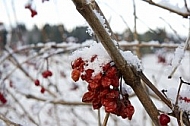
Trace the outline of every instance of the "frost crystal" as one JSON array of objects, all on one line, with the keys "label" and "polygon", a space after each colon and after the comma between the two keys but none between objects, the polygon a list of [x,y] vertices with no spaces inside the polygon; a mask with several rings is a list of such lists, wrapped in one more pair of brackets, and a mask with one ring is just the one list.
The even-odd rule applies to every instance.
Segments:
[{"label": "frost crystal", "polygon": [[89,25],[86,32],[91,36],[95,33],[94,32],[90,26]]},{"label": "frost crystal", "polygon": [[105,21],[104,17],[96,10],[93,10],[93,11],[101,23],[104,27],[108,34],[111,36],[111,33],[109,31],[109,29],[108,29],[106,24]]},{"label": "frost crystal", "polygon": [[170,74],[171,73],[174,71],[175,71],[175,70],[180,64],[184,56],[185,51],[185,47],[184,44],[182,44],[177,47],[179,48],[176,48],[172,62],[171,63],[170,69],[171,67],[170,71],[171,70]]},{"label": "frost crystal", "polygon": [[130,65],[135,67],[137,71],[141,71],[143,68],[141,63],[141,59],[140,61],[139,58],[135,55],[131,53],[133,52],[129,51],[124,51],[120,50],[120,51],[122,55],[129,64]]},{"label": "frost crystal", "polygon": [[174,67],[179,65],[184,56],[184,51],[185,53],[184,49],[184,45],[180,45],[176,50],[174,54],[174,57],[172,61],[172,66]]}]

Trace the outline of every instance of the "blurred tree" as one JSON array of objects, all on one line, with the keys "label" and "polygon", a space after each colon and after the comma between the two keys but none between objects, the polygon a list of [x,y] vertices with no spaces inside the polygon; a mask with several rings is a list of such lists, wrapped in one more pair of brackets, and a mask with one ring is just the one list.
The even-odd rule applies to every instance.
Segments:
[{"label": "blurred tree", "polygon": [[126,29],[123,34],[123,39],[129,42],[130,42],[134,41],[134,39],[132,31],[130,29]]},{"label": "blurred tree", "polygon": [[37,43],[42,41],[42,36],[41,32],[36,25],[34,25],[32,30],[28,32],[28,33],[27,37],[28,35],[27,40],[28,44],[30,44]]},{"label": "blurred tree", "polygon": [[3,23],[1,21],[0,24],[0,50],[4,50],[3,49],[7,42],[7,32],[5,28]]},{"label": "blurred tree", "polygon": [[143,34],[139,35],[139,36],[140,41],[143,41],[148,42],[152,40],[159,41],[161,43],[163,43],[167,37],[167,33],[166,33],[165,29],[159,29],[161,28],[157,29],[157,30],[153,32],[154,31],[148,31]]},{"label": "blurred tree", "polygon": [[44,42],[48,42],[53,41],[59,43],[65,41],[67,36],[68,32],[65,30],[63,25],[54,25],[52,26],[48,24],[45,24],[41,31],[42,33],[42,41]]},{"label": "blurred tree", "polygon": [[82,43],[83,42],[87,39],[92,39],[92,38],[87,32],[86,34],[87,27],[81,26],[82,27],[77,27],[74,29],[72,31],[69,35],[70,36],[75,36],[73,37],[78,38],[78,43]]}]

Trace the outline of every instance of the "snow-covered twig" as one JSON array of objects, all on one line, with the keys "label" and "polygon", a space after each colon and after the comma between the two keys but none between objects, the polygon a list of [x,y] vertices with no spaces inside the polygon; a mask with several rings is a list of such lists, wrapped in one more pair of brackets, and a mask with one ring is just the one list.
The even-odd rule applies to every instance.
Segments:
[{"label": "snow-covered twig", "polygon": [[14,122],[8,119],[1,114],[0,115],[0,120],[4,121],[5,122],[7,126],[11,125],[12,126],[22,126],[22,125]]},{"label": "snow-covered twig", "polygon": [[27,111],[24,107],[19,101],[12,93],[11,91],[7,90],[7,91],[10,95],[15,101],[17,104],[18,102],[18,104],[25,114],[29,119],[31,122],[38,126],[38,124],[29,113],[28,111],[27,113]]},{"label": "snow-covered twig", "polygon": [[[49,103],[61,105],[66,105],[70,106],[68,105],[77,106],[88,106],[92,104],[88,103],[76,102],[71,102],[60,100],[50,100]],[[39,101],[43,101],[44,102],[48,100],[46,99],[37,97],[33,95],[29,94],[25,95],[25,97],[29,99],[34,99]]]},{"label": "snow-covered twig", "polygon": [[189,35],[185,43],[186,44],[182,44],[177,47],[179,48],[176,48],[174,55],[174,59],[173,57],[172,62],[170,67],[171,67],[170,73],[168,77],[168,78],[172,78],[173,75],[177,69],[181,62],[184,56],[185,52],[185,51],[188,47],[190,40],[190,35]]},{"label": "snow-covered twig", "polygon": [[164,4],[155,3],[154,1],[150,0],[141,0],[143,1],[155,6],[156,6],[169,11],[177,14],[185,18],[189,18],[187,17],[190,16],[190,13],[188,12],[183,12],[179,10],[181,9],[176,9],[170,6],[162,5]]}]

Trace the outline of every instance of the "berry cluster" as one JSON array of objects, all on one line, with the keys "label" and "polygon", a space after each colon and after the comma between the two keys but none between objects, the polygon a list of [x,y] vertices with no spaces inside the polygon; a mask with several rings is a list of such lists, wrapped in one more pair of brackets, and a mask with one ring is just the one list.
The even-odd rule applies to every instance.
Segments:
[{"label": "berry cluster", "polygon": [[31,17],[35,17],[33,16],[37,15],[37,11],[36,10],[32,8],[31,4],[27,4],[25,7],[25,8],[30,10],[31,14]]},{"label": "berry cluster", "polygon": [[51,71],[49,70],[45,70],[47,71],[42,72],[42,76],[45,78],[51,77],[53,75]]},{"label": "berry cluster", "polygon": [[94,75],[94,69],[85,69],[85,66],[89,66],[89,64],[93,62],[97,57],[97,55],[94,55],[91,59],[90,61],[84,61],[81,57],[75,60],[72,64],[72,71],[71,76],[74,81],[78,81],[79,79],[80,78],[88,83],[88,91],[83,95],[82,100],[83,102],[92,103],[94,109],[98,109],[103,106],[105,107],[105,111],[108,113],[116,114],[117,116],[121,116],[122,118],[126,118],[131,119],[134,112],[134,108],[131,104],[128,98],[128,94],[123,94],[120,87],[119,82],[120,76],[115,65],[111,62],[106,64],[102,66],[99,66],[102,68],[102,72],[97,73],[99,74]]},{"label": "berry cluster", "polygon": [[1,100],[2,104],[4,104],[8,101],[7,100],[1,92],[0,94],[0,102]]},{"label": "berry cluster", "polygon": [[[36,79],[34,82],[35,86],[40,86],[40,82],[39,79]],[[45,91],[45,89],[42,85],[41,88],[40,92],[43,94]]]},{"label": "berry cluster", "polygon": [[[50,70],[46,70],[42,72],[42,77],[45,78],[51,77],[53,74]],[[34,82],[35,86],[40,86],[40,82],[39,79],[36,79]],[[41,88],[40,92],[43,94],[45,91],[45,89],[42,85]]]},{"label": "berry cluster", "polygon": [[169,116],[165,114],[161,114],[159,117],[159,121],[161,126],[167,126],[167,125],[170,121],[170,117]]},{"label": "berry cluster", "polygon": [[190,103],[190,98],[180,96],[179,99],[179,100],[183,100],[185,102]]},{"label": "berry cluster", "polygon": [[[37,15],[37,12],[32,5],[32,2],[34,1],[30,0],[28,3],[28,4],[25,5],[25,8],[30,10],[31,14],[31,17],[35,17],[33,16]],[[46,1],[50,1],[48,0],[42,0],[42,4],[43,3]]]}]

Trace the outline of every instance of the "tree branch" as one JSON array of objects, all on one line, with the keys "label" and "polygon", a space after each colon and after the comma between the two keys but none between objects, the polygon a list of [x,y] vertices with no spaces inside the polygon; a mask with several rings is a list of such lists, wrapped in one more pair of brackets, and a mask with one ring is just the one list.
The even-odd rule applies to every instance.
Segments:
[{"label": "tree branch", "polygon": [[151,0],[141,0],[150,4],[158,7],[169,11],[173,13],[175,13],[185,18],[189,18],[187,17],[190,16],[190,13],[186,12],[188,13],[184,13],[173,9],[166,6],[161,5],[156,3]]}]

